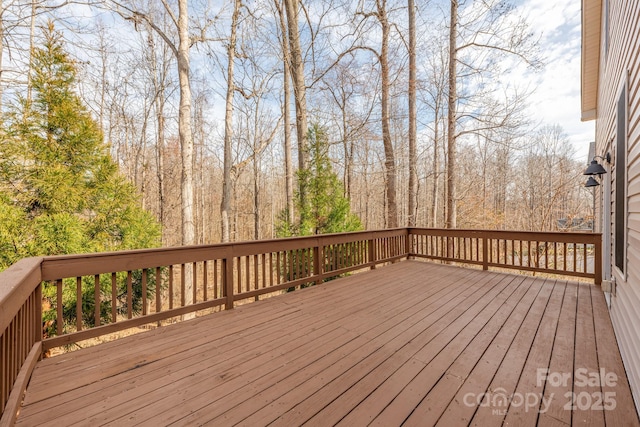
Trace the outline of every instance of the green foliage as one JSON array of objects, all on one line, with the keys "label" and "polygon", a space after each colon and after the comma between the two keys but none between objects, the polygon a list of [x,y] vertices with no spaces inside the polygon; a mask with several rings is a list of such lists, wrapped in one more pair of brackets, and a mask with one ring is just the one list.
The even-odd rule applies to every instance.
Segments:
[{"label": "green foliage", "polygon": [[[343,195],[343,187],[338,177],[332,169],[328,153],[329,145],[326,133],[319,125],[315,124],[309,129],[307,138],[310,162],[308,169],[297,171],[299,189],[296,195],[296,207],[299,213],[299,221],[292,225],[288,220],[288,214],[286,210],[281,212],[277,227],[277,232],[279,237],[301,236],[353,231],[357,231],[363,229],[359,217],[351,212],[349,200]],[[304,189],[306,196],[303,203],[300,195],[300,189]]]},{"label": "green foliage", "polygon": [[[141,208],[137,191],[119,172],[116,164],[111,157],[99,126],[74,91],[76,72],[75,64],[66,52],[60,35],[50,25],[43,31],[42,42],[33,52],[31,68],[33,100],[20,99],[3,119],[3,128],[0,132],[0,269],[4,269],[22,257],[117,250],[159,246],[160,227],[152,216]],[[83,283],[83,303],[92,315],[94,281]],[[74,282],[72,291],[64,292],[64,312],[70,314],[75,313],[76,298]],[[100,286],[105,293],[111,294],[110,282]],[[52,298],[51,290],[48,286],[44,292],[45,297]]]},{"label": "green foliage", "polygon": [[[308,131],[309,168],[305,170],[299,170],[297,174],[298,182],[298,190],[295,197],[295,202],[299,215],[299,220],[295,223],[291,223],[288,219],[289,215],[286,209],[280,213],[277,225],[277,233],[279,237],[303,236],[310,235],[355,231],[362,230],[362,225],[360,219],[350,211],[350,202],[343,194],[343,186],[336,174],[332,169],[328,154],[329,144],[325,131],[315,123]],[[284,261],[281,269],[284,276],[289,280],[297,279],[295,272],[300,272],[300,277],[308,277],[310,273],[302,255],[294,252],[288,262]],[[305,194],[304,201],[300,195],[303,190]],[[305,287],[310,284],[304,284],[300,287]],[[312,251],[308,256],[313,256]],[[292,291],[293,287],[287,290]]]}]

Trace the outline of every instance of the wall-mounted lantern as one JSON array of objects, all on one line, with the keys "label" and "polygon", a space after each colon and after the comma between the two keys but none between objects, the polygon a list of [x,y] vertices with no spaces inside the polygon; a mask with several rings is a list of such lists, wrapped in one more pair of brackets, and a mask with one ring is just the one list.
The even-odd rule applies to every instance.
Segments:
[{"label": "wall-mounted lantern", "polygon": [[592,160],[587,168],[583,174],[590,176],[585,185],[585,187],[595,187],[601,184],[595,178],[596,176],[600,176],[607,173],[606,169],[600,164],[598,162],[596,159],[600,159],[609,163],[611,162],[611,157],[609,152],[604,156],[594,156]]}]

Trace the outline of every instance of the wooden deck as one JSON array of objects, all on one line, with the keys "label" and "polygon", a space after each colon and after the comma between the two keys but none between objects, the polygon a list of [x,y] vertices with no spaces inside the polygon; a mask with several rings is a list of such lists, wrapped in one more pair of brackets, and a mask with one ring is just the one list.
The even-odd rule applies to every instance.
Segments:
[{"label": "wooden deck", "polygon": [[32,376],[17,425],[235,425],[367,425],[480,425],[592,425],[633,426],[639,423],[601,289],[588,284],[465,269],[416,261],[406,261],[299,291],[39,362]]}]

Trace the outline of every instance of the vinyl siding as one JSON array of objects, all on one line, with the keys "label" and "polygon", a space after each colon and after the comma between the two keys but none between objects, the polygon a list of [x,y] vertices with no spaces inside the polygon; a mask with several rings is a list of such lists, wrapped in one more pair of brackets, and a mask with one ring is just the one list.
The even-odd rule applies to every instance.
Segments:
[{"label": "vinyl siding", "polygon": [[[600,55],[600,67],[596,129],[596,154],[610,153],[615,157],[617,102],[624,84],[627,84],[627,161],[626,178],[627,182],[626,249],[626,270],[623,276],[617,268],[612,267],[612,273],[616,280],[616,296],[611,299],[611,316],[617,339],[625,365],[636,404],[636,408],[640,408],[640,21],[640,3],[636,0],[609,0],[610,6],[609,46],[608,55]],[[613,158],[609,173],[603,179],[611,179],[611,231],[615,233],[615,171],[617,159]],[[601,52],[604,52],[605,36],[601,37]],[[611,253],[615,255],[614,244],[612,235],[611,240]],[[615,265],[614,260],[610,259],[611,264]],[[602,21],[601,30],[605,28]]]}]

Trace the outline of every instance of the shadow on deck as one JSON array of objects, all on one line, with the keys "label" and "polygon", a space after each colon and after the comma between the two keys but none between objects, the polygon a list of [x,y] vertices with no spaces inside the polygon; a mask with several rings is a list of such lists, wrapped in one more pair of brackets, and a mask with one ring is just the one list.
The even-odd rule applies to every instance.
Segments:
[{"label": "shadow on deck", "polygon": [[509,425],[640,425],[638,419],[601,289],[591,284],[474,270],[417,261],[406,261],[303,290],[37,362],[16,424],[21,425],[232,425],[348,425]]}]

